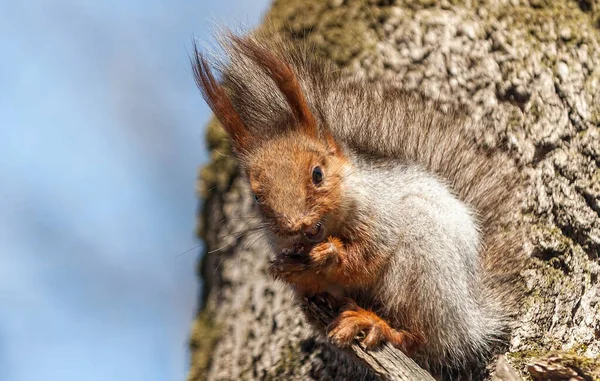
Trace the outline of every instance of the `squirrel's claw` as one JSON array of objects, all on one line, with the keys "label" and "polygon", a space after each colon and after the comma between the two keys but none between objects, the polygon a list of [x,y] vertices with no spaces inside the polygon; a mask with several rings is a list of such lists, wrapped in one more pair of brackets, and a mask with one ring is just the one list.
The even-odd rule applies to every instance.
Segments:
[{"label": "squirrel's claw", "polygon": [[370,327],[368,334],[362,340],[363,345],[368,349],[372,349],[378,346],[383,342],[385,338],[383,334],[382,330],[378,324],[375,324]]},{"label": "squirrel's claw", "polygon": [[389,324],[374,313],[358,307],[353,301],[347,305],[336,319],[331,323],[328,335],[331,340],[336,344],[342,347],[350,346],[354,340],[358,340],[369,350],[375,348],[384,342],[388,342],[395,347],[410,355],[424,342],[422,336],[405,331],[398,331],[389,326]]},{"label": "squirrel's claw", "polygon": [[360,341],[369,349],[374,348],[380,344],[384,338],[380,326],[380,319],[370,312],[362,309],[353,302],[346,305],[338,317],[331,323],[328,335],[333,342],[342,347],[350,346],[355,339]]}]

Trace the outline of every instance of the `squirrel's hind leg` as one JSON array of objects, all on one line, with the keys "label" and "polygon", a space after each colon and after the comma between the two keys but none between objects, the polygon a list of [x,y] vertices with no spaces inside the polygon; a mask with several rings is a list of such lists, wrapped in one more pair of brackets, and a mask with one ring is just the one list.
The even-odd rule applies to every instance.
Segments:
[{"label": "squirrel's hind leg", "polygon": [[384,342],[387,342],[409,355],[415,352],[425,341],[422,335],[418,333],[412,333],[407,331],[394,329],[383,319],[373,312],[364,309],[358,306],[352,299],[346,298],[346,303],[342,308],[340,314],[330,325],[328,329],[328,337],[336,344],[343,347],[351,345],[356,338],[368,349],[372,349],[378,346]]}]

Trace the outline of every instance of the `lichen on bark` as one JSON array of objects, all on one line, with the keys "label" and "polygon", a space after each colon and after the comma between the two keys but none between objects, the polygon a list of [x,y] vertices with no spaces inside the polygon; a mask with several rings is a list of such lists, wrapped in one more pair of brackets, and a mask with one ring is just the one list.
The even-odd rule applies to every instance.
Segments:
[{"label": "lichen on bark", "polygon": [[[480,144],[503,144],[522,170],[527,182],[527,197],[523,206],[524,224],[530,235],[527,249],[532,258],[525,275],[528,293],[511,340],[508,362],[524,376],[532,377],[530,365],[548,358],[553,351],[561,351],[567,367],[586,363],[585,369],[597,369],[600,352],[600,258],[600,2],[589,0],[409,1],[377,0],[276,0],[264,21],[270,30],[294,39],[306,39],[316,47],[315,51],[344,70],[356,72],[371,81],[388,81],[451,105],[466,107],[473,118],[494,121],[492,130],[474,131]],[[199,271],[204,284],[202,319],[195,322],[190,380],[279,379],[344,379],[360,369],[312,336],[286,290],[267,277],[264,268],[268,254],[258,238],[244,233],[244,220],[251,212],[251,202],[222,130],[214,121],[207,130],[212,162],[201,171],[198,189],[203,202],[201,235],[207,246]],[[204,334],[211,338],[206,345],[196,345]],[[213,337],[214,329],[210,321],[218,321],[221,329]]]}]

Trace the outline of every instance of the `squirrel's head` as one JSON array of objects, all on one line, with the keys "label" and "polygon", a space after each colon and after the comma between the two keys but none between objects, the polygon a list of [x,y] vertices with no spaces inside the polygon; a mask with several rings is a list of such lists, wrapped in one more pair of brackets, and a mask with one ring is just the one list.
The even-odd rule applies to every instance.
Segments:
[{"label": "squirrel's head", "polygon": [[[315,243],[325,239],[329,224],[328,217],[341,208],[343,179],[349,168],[341,147],[335,140],[322,118],[317,118],[308,103],[293,68],[275,54],[249,38],[240,38],[230,34],[229,43],[235,53],[249,61],[276,86],[277,94],[272,94],[274,102],[283,98],[286,106],[285,114],[265,121],[277,125],[268,127],[269,134],[257,132],[249,127],[236,108],[239,103],[250,103],[254,100],[237,97],[238,102],[234,103],[229,93],[212,75],[209,65],[202,55],[196,50],[193,68],[197,83],[206,101],[227,133],[240,163],[247,176],[259,210],[270,230],[283,240],[302,239]],[[237,83],[242,89],[246,83]],[[262,95],[270,92],[261,89]]]},{"label": "squirrel's head", "polygon": [[292,237],[303,235],[310,241],[320,241],[325,238],[327,217],[339,208],[340,204],[344,173],[347,172],[346,161],[332,141],[309,138],[302,132],[293,131],[285,135],[268,140],[252,153],[244,164],[258,208],[275,233],[281,236]]}]

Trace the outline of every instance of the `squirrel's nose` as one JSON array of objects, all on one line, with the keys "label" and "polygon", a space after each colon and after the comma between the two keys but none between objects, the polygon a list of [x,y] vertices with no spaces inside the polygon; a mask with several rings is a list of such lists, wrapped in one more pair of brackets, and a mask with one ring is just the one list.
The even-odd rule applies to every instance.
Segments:
[{"label": "squirrel's nose", "polygon": [[294,235],[301,233],[302,231],[306,229],[308,225],[307,225],[305,220],[305,216],[302,216],[295,218],[290,217],[286,215],[284,215],[279,218],[281,228],[282,226],[283,230],[285,230],[287,234]]}]

